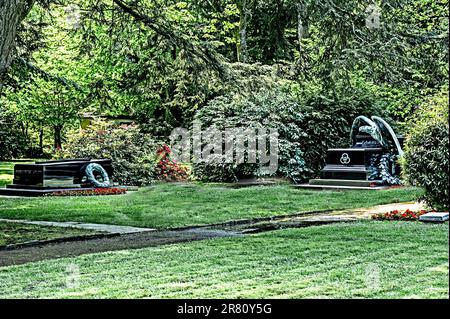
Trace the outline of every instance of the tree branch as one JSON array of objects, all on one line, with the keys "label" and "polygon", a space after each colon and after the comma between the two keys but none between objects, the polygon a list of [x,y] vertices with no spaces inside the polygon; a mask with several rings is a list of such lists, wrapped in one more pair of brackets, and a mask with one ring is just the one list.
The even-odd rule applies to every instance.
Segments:
[{"label": "tree branch", "polygon": [[123,12],[128,14],[134,18],[137,21],[142,23],[149,28],[166,39],[173,45],[183,49],[189,57],[196,57],[203,61],[208,66],[215,70],[220,76],[224,76],[225,74],[224,64],[220,60],[215,51],[205,46],[201,47],[193,44],[191,40],[185,39],[182,34],[178,34],[169,27],[165,26],[154,18],[143,14],[139,12],[121,0],[112,0]]}]

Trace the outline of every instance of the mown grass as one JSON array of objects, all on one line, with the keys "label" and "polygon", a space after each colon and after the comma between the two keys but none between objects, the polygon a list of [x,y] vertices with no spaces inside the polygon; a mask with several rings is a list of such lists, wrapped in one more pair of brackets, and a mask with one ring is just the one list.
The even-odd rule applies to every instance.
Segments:
[{"label": "mown grass", "polygon": [[14,171],[14,163],[10,162],[0,162],[0,187],[8,184],[12,183]]},{"label": "mown grass", "polygon": [[232,220],[272,216],[311,211],[316,211],[332,209],[347,209],[414,200],[420,192],[417,188],[394,189],[379,191],[356,191],[340,192],[324,191],[320,192],[295,189],[287,185],[264,187],[255,187],[236,189],[214,185],[190,184],[185,185],[173,184],[161,184],[150,188],[146,188],[124,195],[89,197],[57,197],[35,198],[0,198],[0,217],[6,218],[61,221],[76,221],[161,228],[165,228],[198,225],[223,222]]},{"label": "mown grass", "polygon": [[13,244],[17,244],[35,240],[47,240],[52,239],[86,235],[97,233],[94,231],[71,228],[52,227],[36,225],[12,223],[8,222],[0,222],[0,246]]},{"label": "mown grass", "polygon": [[[350,224],[341,224],[275,231],[239,238],[217,239],[192,243],[87,255],[0,268],[0,298],[148,298],[384,298],[448,298],[449,288],[448,266],[449,256],[448,223],[444,225],[432,225],[415,222],[369,222]],[[77,274],[67,273],[68,266],[77,269]],[[65,286],[69,276],[69,283],[76,282],[78,286]]]}]

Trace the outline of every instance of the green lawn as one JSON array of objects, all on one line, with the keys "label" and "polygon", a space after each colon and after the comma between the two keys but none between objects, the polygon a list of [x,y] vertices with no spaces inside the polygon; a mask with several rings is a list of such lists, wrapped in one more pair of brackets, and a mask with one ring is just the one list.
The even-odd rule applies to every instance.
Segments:
[{"label": "green lawn", "polygon": [[14,244],[22,243],[35,240],[44,240],[77,236],[99,233],[94,231],[71,228],[54,227],[40,226],[36,225],[12,223],[4,222],[0,222],[0,246]]},{"label": "green lawn", "polygon": [[242,188],[238,189],[208,185],[192,184],[187,185],[171,184],[161,184],[154,187],[142,189],[137,192],[131,192],[127,195],[88,197],[57,197],[35,198],[6,198],[0,199],[0,218],[26,219],[60,221],[77,221],[162,228],[215,223],[239,219],[261,217],[320,210],[366,207],[382,204],[415,200],[420,190],[412,188],[377,191],[356,191],[340,192],[324,191],[320,192],[295,189],[287,185],[279,186]]},{"label": "green lawn", "polygon": [[14,171],[14,163],[8,162],[0,162],[0,187],[4,185],[6,185],[12,183]]},{"label": "green lawn", "polygon": [[[135,250],[128,250],[87,255],[0,268],[0,298],[42,297],[49,298],[142,298],[146,297],[157,298],[312,298],[316,297],[341,298],[448,298],[449,288],[449,250],[448,225],[432,225],[415,222],[368,222],[341,224],[275,231],[238,238],[218,239]],[[67,277],[67,267],[76,270],[80,277]],[[76,282],[79,286],[65,286],[68,278],[70,283]]]}]

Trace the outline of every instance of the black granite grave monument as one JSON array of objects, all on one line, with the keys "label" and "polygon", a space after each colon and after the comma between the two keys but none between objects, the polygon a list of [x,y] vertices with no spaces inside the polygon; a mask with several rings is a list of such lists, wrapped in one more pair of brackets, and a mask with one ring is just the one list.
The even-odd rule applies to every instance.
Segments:
[{"label": "black granite grave monument", "polygon": [[402,148],[403,138],[396,135],[389,124],[379,117],[374,116],[370,119],[364,116],[360,116],[355,119],[352,127],[350,136],[351,144],[350,148],[337,148],[327,149],[326,165],[321,172],[321,178],[309,180],[309,184],[300,185],[300,187],[308,188],[331,189],[378,189],[400,184],[399,177],[399,167],[396,161],[403,155]]},{"label": "black granite grave monument", "polygon": [[0,189],[0,195],[33,196],[38,196],[63,190],[80,190],[91,189],[101,187],[109,187],[109,179],[113,174],[112,164],[110,159],[84,159],[74,159],[50,161],[36,162],[33,164],[16,164],[14,167],[14,179],[12,184]]}]

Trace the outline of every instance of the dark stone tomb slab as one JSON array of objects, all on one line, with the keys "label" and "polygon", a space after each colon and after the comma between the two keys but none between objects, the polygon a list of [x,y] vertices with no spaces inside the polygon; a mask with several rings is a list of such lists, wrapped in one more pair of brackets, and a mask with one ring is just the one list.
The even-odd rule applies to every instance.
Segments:
[{"label": "dark stone tomb slab", "polygon": [[80,158],[74,159],[36,162],[33,164],[16,164],[14,167],[14,175],[13,184],[7,185],[5,189],[0,189],[0,195],[19,196],[38,196],[62,190],[82,190],[92,187],[84,181],[85,174],[85,170],[88,165],[93,163],[101,165],[110,178],[113,174],[112,163],[110,159],[99,159]]}]

